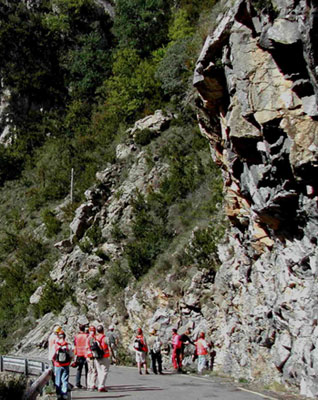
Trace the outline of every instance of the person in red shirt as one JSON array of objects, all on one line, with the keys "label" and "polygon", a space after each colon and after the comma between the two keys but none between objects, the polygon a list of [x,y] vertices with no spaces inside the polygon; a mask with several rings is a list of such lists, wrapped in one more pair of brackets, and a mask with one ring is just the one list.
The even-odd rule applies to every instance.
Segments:
[{"label": "person in red shirt", "polygon": [[205,339],[205,333],[201,332],[199,335],[198,339],[195,343],[196,347],[196,352],[198,356],[198,363],[197,367],[198,369],[198,373],[201,374],[206,367],[207,363],[207,356],[209,352],[209,346]]},{"label": "person in red shirt", "polygon": [[98,381],[98,392],[107,392],[105,385],[110,366],[111,360],[111,356],[112,354],[110,346],[108,346],[104,332],[104,328],[102,325],[98,325],[96,329],[97,333],[95,337],[99,343],[101,348],[103,351],[103,357],[95,359],[95,363],[97,371]]},{"label": "person in red shirt", "polygon": [[180,335],[177,333],[177,329],[173,327],[172,332],[172,338],[171,342],[172,346],[172,361],[174,369],[178,371],[178,372],[182,372],[182,343],[180,339]]},{"label": "person in red shirt", "polygon": [[148,370],[147,369],[146,354],[148,353],[148,347],[146,341],[146,340],[143,335],[143,332],[141,328],[138,328],[136,332],[137,334],[134,340],[133,346],[136,353],[136,361],[139,373],[140,374],[142,374],[141,368],[144,366],[145,372],[145,374],[149,374]]},{"label": "person in red shirt", "polygon": [[83,367],[85,370],[85,383],[87,387],[87,384],[88,367],[86,359],[86,349],[87,333],[85,333],[85,330],[86,326],[81,324],[80,326],[79,324],[79,333],[75,336],[74,343],[74,352],[76,359],[77,366],[76,381],[75,387],[79,389],[83,387],[81,384],[81,378]]},{"label": "person in red shirt", "polygon": [[53,358],[55,378],[55,384],[57,396],[58,400],[69,399],[67,394],[68,390],[69,370],[69,366],[71,363],[73,355],[71,348],[65,339],[66,335],[62,330],[58,334],[58,338],[54,345],[54,353]]}]

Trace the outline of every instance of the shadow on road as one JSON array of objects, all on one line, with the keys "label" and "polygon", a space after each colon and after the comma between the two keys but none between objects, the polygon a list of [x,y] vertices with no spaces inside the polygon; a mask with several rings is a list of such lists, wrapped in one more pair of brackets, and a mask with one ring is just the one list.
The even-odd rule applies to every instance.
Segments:
[{"label": "shadow on road", "polygon": [[136,391],[158,391],[163,389],[159,387],[152,387],[137,385],[117,385],[115,386],[107,386],[108,390],[113,391],[125,392]]},{"label": "shadow on road", "polygon": [[72,391],[72,399],[112,399],[121,398],[129,396],[129,394],[116,395],[116,392],[131,392],[154,391],[160,391],[164,389],[158,387],[154,387],[139,385],[114,385],[112,386],[107,386],[108,391],[107,394],[98,392],[74,391]]}]

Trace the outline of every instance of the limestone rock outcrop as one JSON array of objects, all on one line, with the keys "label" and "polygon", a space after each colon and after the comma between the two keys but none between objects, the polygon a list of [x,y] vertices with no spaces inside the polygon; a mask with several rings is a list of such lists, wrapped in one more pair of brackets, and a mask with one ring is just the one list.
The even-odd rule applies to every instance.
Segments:
[{"label": "limestone rock outcrop", "polygon": [[316,363],[317,323],[318,209],[317,174],[318,158],[317,33],[318,25],[316,4],[310,1],[291,2],[285,1],[266,2],[271,11],[260,14],[253,7],[253,2],[242,0],[226,10],[216,29],[207,39],[197,64],[193,83],[200,94],[198,99],[200,128],[210,141],[214,159],[222,168],[224,178],[225,208],[232,225],[227,234],[228,242],[219,248],[222,265],[215,279],[213,334],[218,346],[217,364],[228,374],[269,383],[276,381],[300,389],[301,394],[311,397],[317,396],[318,392]]}]

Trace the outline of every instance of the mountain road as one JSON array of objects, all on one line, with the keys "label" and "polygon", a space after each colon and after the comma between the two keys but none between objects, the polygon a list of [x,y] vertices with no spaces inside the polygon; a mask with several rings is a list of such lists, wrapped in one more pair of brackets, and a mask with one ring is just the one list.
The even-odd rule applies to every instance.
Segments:
[{"label": "mountain road", "polygon": [[[279,397],[271,397],[263,394],[250,391],[236,386],[221,378],[208,376],[202,377],[185,374],[176,374],[168,372],[162,375],[139,375],[136,368],[111,366],[106,385],[108,392],[102,393],[95,391],[93,392],[81,389],[74,389],[70,392],[72,400],[87,399],[109,399],[146,400],[165,400],[169,399],[184,400],[220,399],[225,400],[257,400],[264,399],[275,400]],[[70,381],[74,384],[75,374],[76,370],[72,368]]]}]

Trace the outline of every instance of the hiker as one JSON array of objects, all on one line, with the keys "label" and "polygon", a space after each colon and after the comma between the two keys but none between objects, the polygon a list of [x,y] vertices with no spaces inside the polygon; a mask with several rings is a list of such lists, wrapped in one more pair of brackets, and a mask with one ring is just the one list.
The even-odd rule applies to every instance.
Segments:
[{"label": "hiker", "polygon": [[207,358],[209,347],[205,339],[205,334],[206,333],[202,332],[199,335],[198,339],[196,342],[196,352],[198,356],[198,360],[197,369],[199,374],[202,374],[203,370],[206,368],[207,362]]},{"label": "hiker", "polygon": [[59,331],[57,340],[54,345],[54,353],[53,357],[55,378],[55,383],[57,398],[59,400],[68,399],[68,394],[69,368],[73,357],[73,353],[69,344],[65,340],[66,336],[63,331]]},{"label": "hiker", "polygon": [[97,333],[96,338],[103,352],[102,352],[101,356],[95,359],[96,368],[98,377],[98,392],[107,392],[105,385],[110,366],[112,352],[110,347],[108,346],[105,334],[104,333],[104,329],[102,325],[98,325],[96,329]]},{"label": "hiker", "polygon": [[213,371],[216,354],[216,351],[214,345],[215,344],[211,341],[208,345],[210,350],[209,354],[210,356],[208,362],[208,369],[212,371]]},{"label": "hiker", "polygon": [[191,339],[189,336],[191,333],[190,327],[189,329],[188,327],[184,333],[180,335],[181,345],[181,359],[183,362],[184,358],[184,354],[186,345],[193,344],[191,345],[195,346],[195,344]]},{"label": "hiker", "polygon": [[81,384],[81,378],[83,367],[85,371],[85,386],[87,386],[88,364],[87,366],[86,355],[86,343],[88,334],[85,331],[86,326],[80,323],[79,328],[79,333],[75,336],[74,343],[74,347],[75,361],[77,365],[77,369],[76,378],[75,388],[76,388],[80,389],[84,387]]},{"label": "hiker", "polygon": [[89,330],[89,333],[86,340],[86,358],[88,366],[87,385],[87,389],[91,391],[97,390],[96,389],[97,371],[95,362],[95,358],[96,354],[92,353],[96,351],[93,348],[95,344],[96,340],[96,329],[94,326],[90,326],[88,332]]},{"label": "hiker", "polygon": [[171,342],[172,346],[172,361],[174,369],[179,372],[182,372],[182,364],[181,351],[182,343],[180,339],[180,335],[177,333],[177,329],[173,327],[172,332],[172,338]]},{"label": "hiker", "polygon": [[[159,374],[162,374],[162,363],[161,346],[162,344],[159,337],[158,336],[156,329],[152,328],[149,332],[150,336],[148,340],[148,344],[149,352],[151,358],[152,366],[153,373],[156,374],[159,372]],[[158,365],[158,370],[157,368]]]},{"label": "hiker", "polygon": [[57,341],[59,332],[62,331],[62,327],[60,325],[56,325],[53,330],[53,331],[49,337],[48,342],[48,359],[52,364],[52,366],[54,366],[53,362],[53,358],[55,351],[55,342]]},{"label": "hiker", "polygon": [[106,334],[106,337],[107,343],[111,350],[112,355],[111,358],[111,362],[112,364],[116,364],[117,362],[117,355],[118,337],[114,331],[114,326],[112,325],[110,325]]},{"label": "hiker", "polygon": [[142,366],[144,366],[145,372],[145,374],[149,374],[148,370],[147,369],[146,354],[148,353],[148,349],[147,345],[146,340],[143,335],[143,332],[141,328],[138,328],[136,332],[136,336],[134,340],[133,347],[136,353],[136,360],[139,374],[142,375],[142,369],[141,371]]},{"label": "hiker", "polygon": [[58,338],[58,334],[61,330],[62,332],[62,327],[60,325],[56,325],[53,329],[53,331],[49,337],[48,342],[48,359],[51,364],[52,368],[52,381],[55,382],[54,365],[53,358],[55,351],[55,344]]}]

